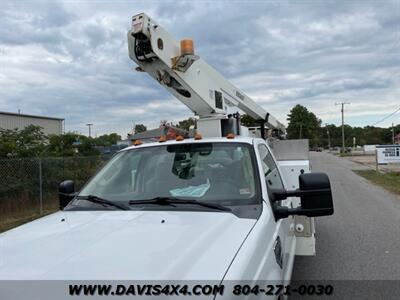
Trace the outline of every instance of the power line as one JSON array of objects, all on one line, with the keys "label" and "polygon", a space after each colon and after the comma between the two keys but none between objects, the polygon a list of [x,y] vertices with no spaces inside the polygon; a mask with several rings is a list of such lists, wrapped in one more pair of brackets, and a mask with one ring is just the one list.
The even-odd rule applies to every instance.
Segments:
[{"label": "power line", "polygon": [[395,114],[399,111],[400,111],[400,107],[393,112],[387,116],[373,124],[370,126],[374,126],[383,121],[389,118]]}]

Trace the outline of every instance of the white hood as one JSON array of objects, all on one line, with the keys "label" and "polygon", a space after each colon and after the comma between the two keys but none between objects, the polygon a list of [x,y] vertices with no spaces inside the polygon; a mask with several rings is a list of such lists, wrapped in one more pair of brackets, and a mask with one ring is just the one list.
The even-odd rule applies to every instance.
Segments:
[{"label": "white hood", "polygon": [[210,212],[156,211],[71,211],[69,212],[58,212],[14,229],[0,235],[0,279],[102,279],[109,280],[113,279],[146,280],[221,280],[238,249],[255,223],[255,219],[241,219],[230,213]]}]

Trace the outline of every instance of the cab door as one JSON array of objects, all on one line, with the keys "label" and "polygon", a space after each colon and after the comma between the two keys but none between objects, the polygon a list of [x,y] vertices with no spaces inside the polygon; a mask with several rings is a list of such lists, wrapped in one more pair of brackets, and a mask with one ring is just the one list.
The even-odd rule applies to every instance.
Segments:
[{"label": "cab door", "polygon": [[[274,239],[274,250],[277,263],[282,271],[282,278],[285,280],[290,280],[293,265],[295,249],[294,218],[295,217],[291,216],[287,218],[275,221],[276,229]],[[263,141],[257,145],[257,149],[260,159],[261,159],[263,178],[262,178],[265,182],[267,190],[267,195],[264,196],[264,200],[270,201],[268,200],[272,198],[268,195],[272,189],[286,189],[285,184],[273,155],[268,146]],[[291,198],[277,203],[271,203],[271,207],[278,205],[291,207],[292,203]]]}]

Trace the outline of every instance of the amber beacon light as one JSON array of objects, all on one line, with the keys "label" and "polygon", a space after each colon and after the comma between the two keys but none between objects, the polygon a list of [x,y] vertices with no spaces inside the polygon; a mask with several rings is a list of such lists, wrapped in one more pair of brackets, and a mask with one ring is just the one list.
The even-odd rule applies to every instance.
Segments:
[{"label": "amber beacon light", "polygon": [[184,39],[180,41],[181,55],[193,55],[194,53],[194,51],[193,40],[189,39]]}]

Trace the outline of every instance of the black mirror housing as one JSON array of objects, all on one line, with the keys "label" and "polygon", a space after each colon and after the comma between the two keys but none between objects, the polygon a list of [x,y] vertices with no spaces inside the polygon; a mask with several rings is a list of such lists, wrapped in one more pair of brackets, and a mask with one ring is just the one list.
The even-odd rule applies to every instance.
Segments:
[{"label": "black mirror housing", "polygon": [[300,191],[305,192],[300,196],[301,200],[301,209],[303,214],[310,217],[315,217],[320,216],[331,215],[334,213],[333,204],[333,200],[330,183],[329,177],[324,173],[309,173],[305,174],[301,174],[299,177],[299,183]]},{"label": "black mirror housing", "polygon": [[63,210],[75,196],[75,191],[74,182],[71,180],[67,180],[60,183],[58,191],[59,193],[59,206],[60,210]]},{"label": "black mirror housing", "polygon": [[302,215],[310,217],[314,217],[330,215],[334,213],[332,193],[329,178],[325,173],[308,173],[299,175],[299,189],[294,191],[276,190],[271,191],[272,195],[272,202],[283,200],[289,197],[300,197],[301,201],[301,208],[291,208],[280,206],[275,206],[275,215],[277,219],[285,218],[291,215]]}]

